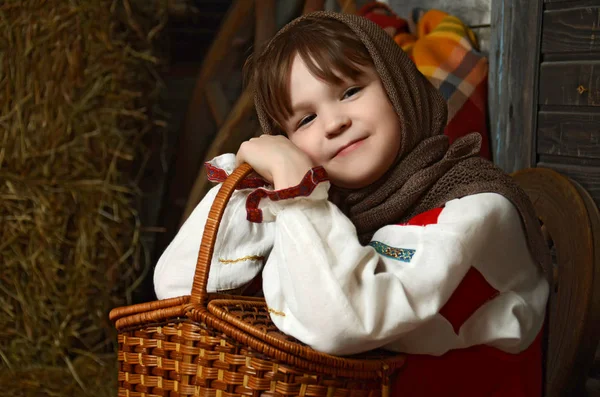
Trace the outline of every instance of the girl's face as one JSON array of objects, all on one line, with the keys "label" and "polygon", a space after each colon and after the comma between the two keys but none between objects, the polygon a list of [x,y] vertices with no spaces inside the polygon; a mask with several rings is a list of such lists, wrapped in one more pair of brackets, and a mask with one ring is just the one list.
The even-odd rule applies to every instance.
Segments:
[{"label": "girl's face", "polygon": [[291,101],[293,112],[292,116],[285,121],[283,126],[289,139],[317,165],[321,165],[326,169],[333,184],[340,187],[354,189],[365,187],[380,178],[394,163],[400,148],[401,132],[400,121],[389,100],[378,75],[372,67],[365,67],[363,75],[356,82],[340,76],[344,81],[342,85],[330,84],[313,76],[300,56],[296,55],[292,63],[289,80]]}]

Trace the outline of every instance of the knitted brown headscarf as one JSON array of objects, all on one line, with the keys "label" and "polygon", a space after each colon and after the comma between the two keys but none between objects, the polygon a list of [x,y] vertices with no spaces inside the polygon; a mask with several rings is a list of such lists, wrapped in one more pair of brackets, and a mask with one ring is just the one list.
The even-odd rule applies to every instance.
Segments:
[{"label": "knitted brown headscarf", "polygon": [[[356,226],[359,238],[363,244],[368,243],[375,231],[386,225],[404,222],[417,214],[442,206],[450,200],[488,191],[498,193],[510,200],[518,210],[521,216],[532,255],[545,269],[549,262],[549,253],[532,205],[525,193],[517,186],[511,178],[490,162],[479,157],[481,138],[479,134],[473,133],[458,139],[451,145],[443,133],[447,118],[447,104],[441,95],[417,69],[415,65],[405,53],[384,30],[369,20],[359,16],[327,12],[316,12],[298,18],[282,29],[273,40],[283,33],[306,20],[335,19],[347,25],[357,36],[367,49],[388,96],[402,124],[400,152],[396,162],[384,176],[369,186],[356,190],[346,190],[333,187],[330,199],[338,205]],[[268,134],[277,132],[275,122],[268,116],[261,98],[256,96],[256,109],[263,131]],[[269,45],[263,50],[269,51]]]}]

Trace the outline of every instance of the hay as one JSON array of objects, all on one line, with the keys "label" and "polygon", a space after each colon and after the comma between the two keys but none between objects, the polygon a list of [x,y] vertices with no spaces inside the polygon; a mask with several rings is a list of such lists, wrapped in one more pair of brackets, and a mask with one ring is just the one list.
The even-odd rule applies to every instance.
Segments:
[{"label": "hay", "polygon": [[115,332],[106,315],[111,308],[129,303],[132,292],[148,270],[147,254],[140,242],[141,225],[135,208],[137,193],[134,177],[139,174],[143,153],[142,136],[161,132],[165,124],[157,119],[156,100],[161,87],[156,70],[160,63],[154,50],[167,15],[165,0],[6,0],[0,3],[0,392],[3,396],[47,396],[115,395],[116,386]]}]

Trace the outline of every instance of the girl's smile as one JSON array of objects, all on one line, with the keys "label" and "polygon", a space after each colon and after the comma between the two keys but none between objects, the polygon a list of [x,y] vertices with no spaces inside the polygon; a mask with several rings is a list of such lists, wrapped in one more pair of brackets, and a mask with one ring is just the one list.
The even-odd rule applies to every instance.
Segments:
[{"label": "girl's smile", "polygon": [[352,152],[363,144],[367,138],[363,138],[356,140],[352,141],[346,145],[342,146],[335,155],[334,157],[343,156],[344,156]]}]

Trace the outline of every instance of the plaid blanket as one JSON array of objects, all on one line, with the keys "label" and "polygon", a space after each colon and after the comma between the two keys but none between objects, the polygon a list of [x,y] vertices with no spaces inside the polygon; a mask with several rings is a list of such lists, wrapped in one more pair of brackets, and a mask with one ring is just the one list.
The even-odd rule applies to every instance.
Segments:
[{"label": "plaid blanket", "polygon": [[[448,102],[448,123],[444,132],[452,141],[471,132],[479,132],[482,136],[481,156],[490,159],[489,134],[487,124],[487,93],[488,59],[479,51],[475,34],[459,19],[442,11],[418,9],[413,10],[411,21],[407,22],[395,15],[391,9],[382,3],[373,2],[366,5],[358,13],[372,20],[386,30],[411,58],[417,67],[442,94]],[[411,23],[413,28],[409,31]]]}]

